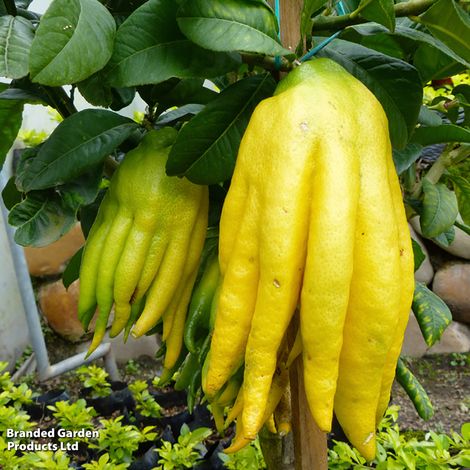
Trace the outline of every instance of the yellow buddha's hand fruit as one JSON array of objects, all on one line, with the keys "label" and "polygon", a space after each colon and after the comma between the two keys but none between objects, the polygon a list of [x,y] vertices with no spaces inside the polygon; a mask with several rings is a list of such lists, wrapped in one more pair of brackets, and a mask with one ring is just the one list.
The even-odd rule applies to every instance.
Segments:
[{"label": "yellow buddha's hand fruit", "polygon": [[334,409],[347,436],[368,460],[375,456],[375,426],[386,402],[403,333],[405,312],[410,307],[413,278],[412,256],[397,177],[394,171],[386,116],[375,96],[359,81],[330,59],[315,59],[294,69],[279,85],[274,96],[261,102],[254,111],[241,143],[233,177],[223,208],[220,226],[219,258],[222,279],[204,390],[208,398],[216,396],[235,371],[244,363],[244,381],[239,402],[244,404],[238,419],[236,446],[244,445],[255,437],[264,422],[280,347],[295,309],[299,306],[301,346],[307,399],[314,419],[322,430],[329,431]]},{"label": "yellow buddha's hand fruit", "polygon": [[137,148],[129,152],[114,174],[86,243],[82,259],[80,275],[81,285],[79,301],[79,318],[87,328],[97,304],[99,309],[93,341],[88,353],[95,349],[103,338],[111,309],[114,304],[115,313],[110,334],[114,336],[120,333],[127,325],[133,305],[143,304],[132,334],[137,337],[152,329],[165,314],[169,356],[165,366],[170,368],[181,348],[186,308],[189,302],[205,237],[208,213],[208,187],[193,184],[185,179],[167,176],[165,172],[166,160],[177,133],[174,129],[166,128],[147,133]]}]

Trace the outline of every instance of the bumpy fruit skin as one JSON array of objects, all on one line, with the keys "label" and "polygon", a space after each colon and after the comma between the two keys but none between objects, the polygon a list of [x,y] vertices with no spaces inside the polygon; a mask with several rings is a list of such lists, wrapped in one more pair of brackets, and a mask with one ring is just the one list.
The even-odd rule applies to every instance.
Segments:
[{"label": "bumpy fruit skin", "polygon": [[104,335],[111,309],[114,303],[115,313],[111,331],[113,337],[125,328],[130,331],[129,319],[136,320],[132,335],[139,336],[146,333],[166,314],[167,320],[167,334],[169,355],[172,363],[181,345],[186,309],[194,281],[207,227],[208,197],[207,187],[195,185],[187,180],[166,176],[165,167],[168,154],[176,136],[176,130],[169,128],[147,133],[137,148],[128,153],[112,178],[109,189],[101,205],[95,222],[90,232],[83,254],[80,276],[81,284],[79,303],[79,317],[87,328],[97,303],[99,310],[95,333],[89,353],[97,347]]},{"label": "bumpy fruit skin", "polygon": [[242,140],[231,185],[223,208],[220,227],[219,257],[222,280],[204,389],[209,399],[217,394],[241,364],[245,364],[244,382],[236,404],[238,428],[234,448],[238,448],[253,439],[267,418],[268,398],[272,391],[279,351],[294,311],[300,301],[300,325],[306,394],[313,417],[321,429],[329,431],[334,410],[348,437],[368,460],[374,457],[376,419],[387,399],[404,328],[404,311],[410,307],[413,282],[410,245],[397,177],[393,165],[386,115],[373,94],[340,66],[328,59],[316,59],[298,67],[280,83],[274,96],[261,102],[255,110]]}]

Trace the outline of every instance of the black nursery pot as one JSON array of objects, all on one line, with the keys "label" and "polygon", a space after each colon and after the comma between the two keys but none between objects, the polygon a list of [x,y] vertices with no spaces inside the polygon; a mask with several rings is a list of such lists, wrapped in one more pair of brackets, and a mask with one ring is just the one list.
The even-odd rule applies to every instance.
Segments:
[{"label": "black nursery pot", "polygon": [[132,409],[135,407],[135,403],[131,393],[125,382],[115,381],[110,383],[112,392],[109,396],[95,398],[89,397],[92,393],[92,389],[88,388],[85,388],[81,391],[80,396],[86,399],[88,405],[93,407],[100,415],[108,417],[116,411],[122,411],[126,409]]},{"label": "black nursery pot", "polygon": [[139,458],[130,464],[129,470],[150,470],[156,467],[158,463],[158,455],[156,451],[156,447],[157,446],[153,445]]},{"label": "black nursery pot", "polygon": [[48,416],[52,415],[52,411],[47,408],[48,405],[53,405],[59,401],[66,401],[70,399],[69,394],[63,389],[53,389],[33,399],[33,404],[24,405],[24,408],[31,418],[36,420],[40,420],[44,415]]},{"label": "black nursery pot", "polygon": [[149,392],[161,407],[167,409],[172,407],[176,407],[185,406],[187,402],[187,396],[186,391],[166,390],[157,390]]}]

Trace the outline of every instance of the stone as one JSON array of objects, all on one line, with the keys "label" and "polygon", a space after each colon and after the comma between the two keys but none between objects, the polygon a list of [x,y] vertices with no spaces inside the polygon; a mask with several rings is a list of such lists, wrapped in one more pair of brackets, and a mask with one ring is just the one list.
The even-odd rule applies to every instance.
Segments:
[{"label": "stone", "polygon": [[[443,245],[433,240],[431,240],[435,243],[441,248],[447,252],[457,257],[465,259],[470,260],[470,235],[469,235],[459,228],[454,227],[455,231],[455,237],[452,243],[448,246]],[[419,216],[411,218],[410,223],[416,232],[422,235],[419,220]],[[460,217],[457,219],[461,221]]]},{"label": "stone", "polygon": [[439,269],[435,275],[432,287],[433,291],[448,305],[452,313],[453,319],[470,325],[470,263],[458,262],[452,262],[445,265]]},{"label": "stone", "polygon": [[[88,350],[91,333],[85,333],[78,319],[79,280],[75,281],[66,291],[61,280],[51,283],[45,284],[39,289],[38,296],[39,307],[49,326],[61,337],[71,342],[83,342],[70,351],[70,355]],[[102,342],[111,342],[115,357],[118,362],[124,363],[131,359],[135,359],[143,355],[154,357],[156,352],[159,348],[159,342],[156,335],[146,336],[136,339],[129,336],[128,341],[124,344],[122,334],[110,339],[107,332]],[[93,331],[94,320],[90,325],[90,332]],[[113,315],[111,311],[109,327],[112,321]]]},{"label": "stone", "polygon": [[443,334],[440,341],[430,348],[426,344],[424,340],[418,323],[413,313],[411,311],[409,322],[405,334],[404,342],[401,353],[406,356],[417,357],[421,357],[425,355],[443,353],[461,353],[470,351],[470,329],[467,325],[453,321],[447,328]]},{"label": "stone", "polygon": [[410,232],[411,236],[420,246],[425,256],[424,260],[418,269],[415,273],[415,280],[422,283],[430,284],[433,278],[434,274],[434,270],[431,263],[429,253],[420,236],[416,232],[409,223]]},{"label": "stone", "polygon": [[40,248],[26,247],[24,250],[29,270],[31,276],[37,277],[58,275],[65,269],[66,263],[78,250],[84,244],[85,240],[81,229],[80,224],[76,224],[70,231],[54,243]]},{"label": "stone", "polygon": [[47,323],[57,334],[71,342],[79,342],[87,337],[85,332],[78,318],[78,310],[79,280],[73,282],[66,290],[61,280],[55,282],[43,285],[39,288],[38,297],[39,308]]}]

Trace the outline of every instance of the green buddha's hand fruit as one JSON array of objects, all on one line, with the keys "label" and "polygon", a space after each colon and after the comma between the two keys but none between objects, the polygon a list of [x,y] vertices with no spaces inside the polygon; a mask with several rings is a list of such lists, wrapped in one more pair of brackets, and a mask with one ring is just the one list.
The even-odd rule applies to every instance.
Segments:
[{"label": "green buddha's hand fruit", "polygon": [[138,147],[128,153],[112,178],[108,192],[102,202],[95,222],[90,232],[83,254],[80,275],[79,317],[86,329],[98,305],[98,313],[94,336],[88,353],[96,349],[104,335],[111,310],[114,304],[114,315],[110,335],[115,336],[125,328],[128,332],[131,327],[129,319],[137,321],[131,335],[138,337],[150,330],[165,316],[167,325],[166,338],[170,358],[165,365],[169,367],[181,350],[184,321],[205,237],[208,212],[208,187],[193,184],[185,179],[167,176],[165,172],[166,159],[177,133],[174,129],[166,128],[146,134]]}]

